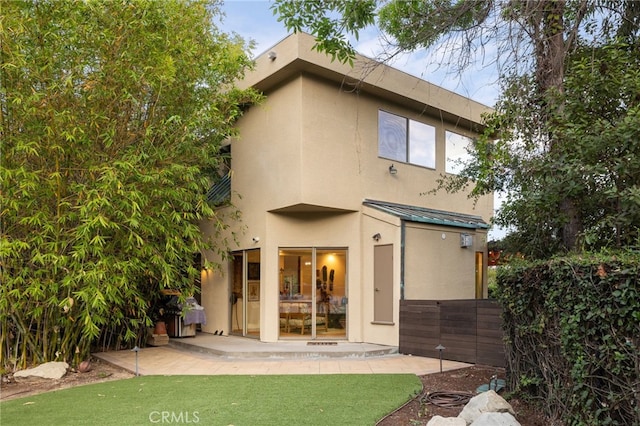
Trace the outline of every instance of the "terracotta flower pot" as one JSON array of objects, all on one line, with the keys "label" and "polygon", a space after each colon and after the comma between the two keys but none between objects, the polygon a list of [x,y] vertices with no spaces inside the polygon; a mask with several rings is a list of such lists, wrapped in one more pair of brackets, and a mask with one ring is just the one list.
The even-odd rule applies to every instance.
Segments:
[{"label": "terracotta flower pot", "polygon": [[155,323],[154,334],[159,335],[167,334],[167,332],[166,325],[164,321],[159,321]]}]

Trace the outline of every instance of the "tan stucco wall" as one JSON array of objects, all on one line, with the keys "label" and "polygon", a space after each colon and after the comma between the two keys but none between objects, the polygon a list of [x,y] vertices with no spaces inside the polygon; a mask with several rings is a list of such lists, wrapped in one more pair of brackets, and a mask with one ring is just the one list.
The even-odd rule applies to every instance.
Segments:
[{"label": "tan stucco wall", "polygon": [[239,123],[240,137],[231,141],[233,202],[242,209],[244,214],[250,214],[254,211],[260,215],[266,210],[270,210],[279,206],[296,203],[301,197],[301,184],[304,171],[301,159],[301,133],[300,124],[303,119],[301,104],[301,78],[297,78],[269,94],[268,100],[263,104],[251,107]]},{"label": "tan stucco wall", "polygon": [[[474,136],[469,131],[433,117],[429,117],[400,105],[364,94],[342,92],[339,85],[316,77],[305,76],[301,87],[302,103],[301,126],[302,158],[303,167],[302,202],[357,210],[363,198],[382,200],[482,216],[486,221],[492,216],[493,196],[482,197],[475,206],[465,193],[448,194],[443,191],[435,195],[425,193],[437,187],[437,181],[445,167],[445,131],[449,130],[468,136]],[[383,109],[434,126],[436,130],[436,147],[437,161],[435,170],[378,157],[378,109]],[[392,162],[398,171],[396,175],[390,175],[388,169]]]},{"label": "tan stucco wall", "polygon": [[[312,247],[321,248],[344,248],[348,249],[347,282],[349,300],[359,300],[361,296],[361,270],[356,266],[360,264],[358,245],[360,240],[359,221],[357,212],[344,214],[313,214],[304,218],[298,215],[268,214],[266,218],[268,231],[266,237],[269,243],[265,245],[263,258],[264,266],[267,275],[263,281],[265,290],[264,296],[265,300],[263,317],[265,328],[262,332],[262,339],[268,341],[274,341],[278,339],[279,315],[278,307],[279,297],[279,248],[308,248]],[[350,321],[360,315],[360,308],[358,304],[349,303],[348,307],[349,335],[349,341],[361,341],[362,332],[359,328],[358,321]]]},{"label": "tan stucco wall", "polygon": [[[229,288],[230,272],[227,262],[223,261],[216,253],[209,251],[203,253],[203,260],[214,262],[220,265],[220,270],[202,270],[201,275],[201,305],[205,308],[206,324],[201,325],[202,331],[212,333],[217,330],[222,330],[227,334],[229,331],[229,299],[230,295]],[[215,226],[215,222],[208,220],[200,222],[200,227],[203,233],[207,236],[216,235]],[[224,215],[230,212],[230,209],[226,208],[218,211],[218,215]],[[229,238],[229,232],[225,232],[220,236],[223,238]],[[223,243],[215,243],[219,246]]]},{"label": "tan stucco wall", "polygon": [[[405,244],[407,248],[405,255],[405,277],[404,286],[406,299],[444,300],[449,299],[475,299],[475,251],[486,251],[486,231],[477,231],[468,229],[437,226],[414,223],[407,223],[405,230]],[[473,247],[460,248],[460,237],[462,233],[472,235],[473,239]],[[486,267],[486,252],[483,259]],[[482,287],[486,289],[486,283]]]},{"label": "tan stucco wall", "polygon": [[[252,107],[240,121],[241,137],[232,142],[232,151],[234,175],[233,186],[245,200],[251,200],[251,209],[270,211],[301,203],[345,209],[356,211],[364,198],[376,199],[451,211],[480,215],[487,220],[491,217],[493,201],[491,196],[482,197],[474,207],[466,193],[448,194],[424,194],[437,186],[437,181],[445,166],[445,129],[472,136],[470,132],[434,118],[424,116],[399,105],[383,101],[364,94],[346,93],[340,90],[340,86],[314,76],[292,77],[289,83],[269,93],[266,104]],[[437,161],[435,170],[378,157],[378,109],[389,111],[436,126]],[[388,167],[393,163],[399,173],[393,176],[389,174]]]}]

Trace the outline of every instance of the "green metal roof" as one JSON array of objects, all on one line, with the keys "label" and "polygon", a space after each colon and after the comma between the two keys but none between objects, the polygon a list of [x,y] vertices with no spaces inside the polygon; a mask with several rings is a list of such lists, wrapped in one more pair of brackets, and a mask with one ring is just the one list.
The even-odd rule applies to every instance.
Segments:
[{"label": "green metal roof", "polygon": [[405,205],[387,202],[371,200],[364,200],[363,205],[368,206],[392,215],[404,220],[408,221],[450,226],[475,229],[488,229],[489,225],[479,216],[425,208],[416,206]]},{"label": "green metal roof", "polygon": [[207,200],[210,204],[217,205],[223,204],[229,201],[231,196],[231,178],[230,173],[220,178],[217,182],[213,184],[207,192]]}]

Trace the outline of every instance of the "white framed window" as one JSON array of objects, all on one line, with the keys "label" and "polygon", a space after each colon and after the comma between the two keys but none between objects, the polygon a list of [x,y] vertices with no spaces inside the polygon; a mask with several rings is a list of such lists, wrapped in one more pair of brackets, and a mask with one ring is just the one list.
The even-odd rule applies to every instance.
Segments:
[{"label": "white framed window", "polygon": [[471,160],[470,150],[472,146],[472,139],[454,132],[446,131],[445,134],[445,152],[446,156],[445,171],[446,173],[459,174],[467,163]]},{"label": "white framed window", "polygon": [[378,155],[383,158],[417,165],[430,168],[435,168],[435,153],[436,149],[435,136],[435,127],[427,124],[423,123],[398,115],[379,110],[378,119]]}]

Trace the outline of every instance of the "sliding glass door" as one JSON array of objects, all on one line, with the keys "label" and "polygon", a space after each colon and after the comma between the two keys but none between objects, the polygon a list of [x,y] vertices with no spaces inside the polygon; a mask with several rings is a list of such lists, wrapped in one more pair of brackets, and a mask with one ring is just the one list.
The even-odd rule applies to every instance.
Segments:
[{"label": "sliding glass door", "polygon": [[279,252],[279,289],[280,295],[279,310],[280,338],[325,339],[344,339],[347,335],[347,282],[346,277],[347,249],[323,248],[282,248]]},{"label": "sliding glass door", "polygon": [[260,260],[260,249],[237,252],[232,253],[233,258],[231,264],[231,274],[232,278],[231,282],[230,313],[231,334],[259,338],[260,334],[260,308],[261,280],[260,273],[261,269]]}]

